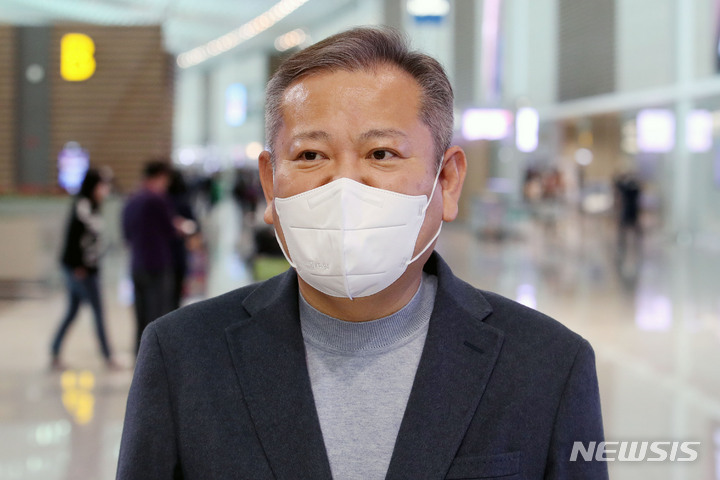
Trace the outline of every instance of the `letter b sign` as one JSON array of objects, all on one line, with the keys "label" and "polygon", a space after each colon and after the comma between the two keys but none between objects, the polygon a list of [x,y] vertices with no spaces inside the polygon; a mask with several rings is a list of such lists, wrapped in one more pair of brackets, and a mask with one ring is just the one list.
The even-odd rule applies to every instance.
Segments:
[{"label": "letter b sign", "polygon": [[94,74],[96,67],[96,61],[94,57],[95,49],[95,45],[93,41],[89,36],[79,33],[68,33],[63,36],[61,40],[61,74],[62,78],[68,81],[83,81],[88,79]]}]

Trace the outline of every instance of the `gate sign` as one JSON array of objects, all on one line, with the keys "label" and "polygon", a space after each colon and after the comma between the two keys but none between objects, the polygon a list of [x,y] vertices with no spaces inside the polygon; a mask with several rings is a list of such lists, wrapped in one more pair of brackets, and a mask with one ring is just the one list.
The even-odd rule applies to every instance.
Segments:
[{"label": "gate sign", "polygon": [[92,39],[87,35],[80,33],[68,33],[63,36],[61,40],[61,75],[64,80],[73,82],[87,80],[93,75],[96,69],[96,61],[94,56],[95,50],[95,45]]}]

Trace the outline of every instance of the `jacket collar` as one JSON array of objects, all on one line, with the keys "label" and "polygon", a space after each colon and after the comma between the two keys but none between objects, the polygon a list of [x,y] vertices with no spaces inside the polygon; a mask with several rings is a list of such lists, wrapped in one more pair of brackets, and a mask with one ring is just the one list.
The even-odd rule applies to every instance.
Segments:
[{"label": "jacket collar", "polygon": [[[438,276],[438,289],[426,341],[391,460],[387,478],[442,478],[449,468],[482,396],[502,346],[503,333],[482,321],[493,310],[479,292],[453,275],[450,269],[438,254],[434,253],[425,266],[425,270]],[[227,328],[226,334],[243,396],[274,474],[279,478],[331,479],[331,475],[310,383],[299,319],[297,278],[293,269],[284,274],[267,281],[244,300],[243,306],[251,316]],[[429,438],[443,439],[438,442],[427,442]]]},{"label": "jacket collar", "polygon": [[425,344],[387,474],[386,479],[412,478],[417,479],[444,478],[458,450],[482,397],[500,352],[504,337],[503,332],[483,322],[492,311],[491,306],[477,290],[453,275],[449,267],[436,252],[426,265],[425,270],[438,275],[438,290]]},{"label": "jacket collar", "polygon": [[295,273],[291,270],[266,282],[245,299],[243,306],[251,316],[227,328],[226,334],[243,397],[255,426],[256,433],[276,478],[319,479],[332,479],[312,392],[306,361],[304,344],[300,327],[298,307],[298,288]]}]

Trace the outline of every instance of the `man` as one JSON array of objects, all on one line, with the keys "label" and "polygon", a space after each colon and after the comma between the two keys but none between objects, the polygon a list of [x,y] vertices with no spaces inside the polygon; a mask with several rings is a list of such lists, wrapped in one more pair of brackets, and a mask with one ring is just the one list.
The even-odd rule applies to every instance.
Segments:
[{"label": "man", "polygon": [[173,281],[173,258],[172,253],[173,243],[178,234],[173,223],[173,210],[166,195],[171,177],[171,169],[168,162],[163,160],[152,160],[144,166],[142,187],[128,201],[124,208],[122,216],[122,224],[124,236],[130,247],[132,280],[134,285],[134,307],[137,323],[136,354],[139,349],[141,336],[148,324],[171,310]]},{"label": "man", "polygon": [[145,334],[129,399],[118,470],[119,479],[232,479],[441,479],[445,478],[604,479],[608,474],[602,462],[569,462],[573,442],[602,441],[603,435],[593,353],[587,342],[550,318],[497,295],[477,290],[457,278],[432,248],[443,221],[454,220],[467,163],[462,149],[452,146],[452,90],[439,63],[425,55],[408,51],[399,35],[386,30],[356,29],[329,38],[289,58],[272,78],[267,89],[266,122],[269,150],[260,155],[260,176],[268,204],[264,220],[274,225],[279,242],[294,267],[283,275],[180,310],[152,324]]}]

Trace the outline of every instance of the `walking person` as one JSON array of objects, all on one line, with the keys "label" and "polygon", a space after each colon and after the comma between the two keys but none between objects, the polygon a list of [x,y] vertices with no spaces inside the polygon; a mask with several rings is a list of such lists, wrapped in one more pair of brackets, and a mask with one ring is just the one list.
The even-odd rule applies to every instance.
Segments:
[{"label": "walking person", "polygon": [[136,354],[142,333],[150,322],[172,310],[173,270],[172,246],[178,233],[173,223],[173,209],[167,194],[171,176],[171,169],[168,161],[160,160],[152,160],[145,165],[142,187],[129,199],[123,210],[122,223],[124,236],[130,247],[132,280],[134,287],[134,304],[137,323]]},{"label": "walking person", "polygon": [[642,192],[640,183],[637,178],[633,173],[626,173],[616,178],[615,184],[620,202],[618,230],[618,255],[620,259],[624,259],[627,252],[629,234],[632,234],[633,245],[635,250],[639,249],[642,232],[640,222],[640,201]]},{"label": "walking person", "polygon": [[92,307],[97,335],[102,354],[108,367],[114,369],[118,368],[118,364],[113,360],[106,336],[99,278],[99,262],[101,254],[101,236],[103,228],[103,220],[101,214],[101,205],[110,191],[110,174],[94,169],[88,169],[80,189],[73,202],[65,235],[65,241],[61,257],[62,268],[68,295],[68,307],[52,342],[51,351],[52,358],[51,367],[57,371],[65,368],[60,356],[61,346],[70,325],[74,322],[81,304],[86,301]]},{"label": "walking person", "polygon": [[173,280],[171,302],[171,310],[179,308],[183,299],[185,282],[189,270],[188,259],[189,254],[187,243],[190,236],[198,234],[198,224],[189,199],[187,185],[181,171],[174,169],[171,173],[171,179],[167,193],[175,215],[174,223],[180,227],[181,235],[175,235],[172,244],[173,272]]}]

